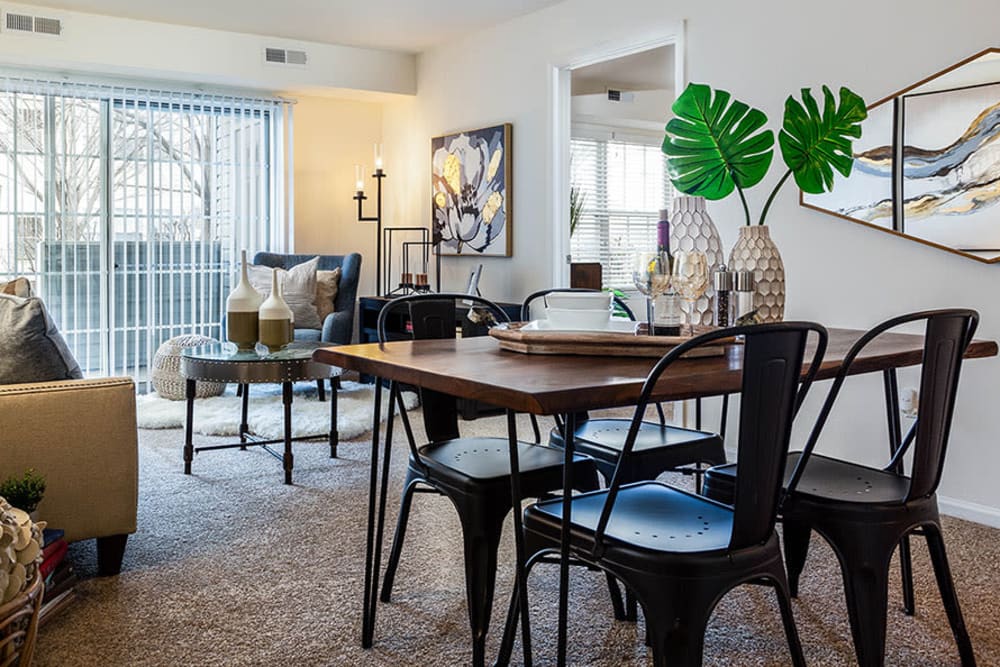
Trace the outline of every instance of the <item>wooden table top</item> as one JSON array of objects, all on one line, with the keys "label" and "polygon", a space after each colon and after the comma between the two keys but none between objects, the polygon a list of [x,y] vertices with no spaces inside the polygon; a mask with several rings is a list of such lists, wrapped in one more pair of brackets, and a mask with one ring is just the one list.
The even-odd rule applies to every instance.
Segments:
[{"label": "wooden table top", "polygon": [[[500,350],[497,341],[489,336],[443,340],[402,341],[321,348],[314,353],[314,359],[327,364],[485,402],[518,411],[544,415],[561,414],[573,411],[635,405],[645,378],[657,359],[649,358],[529,355]],[[731,345],[724,356],[677,361],[661,379],[653,398],[659,402],[739,392],[742,345]],[[887,333],[869,344],[853,365],[852,375],[917,365],[921,362],[923,339],[922,335]],[[831,378],[837,371],[850,347],[865,332],[851,329],[829,329],[829,344],[818,378]],[[965,358],[995,357],[999,349],[995,341],[974,340]]]}]

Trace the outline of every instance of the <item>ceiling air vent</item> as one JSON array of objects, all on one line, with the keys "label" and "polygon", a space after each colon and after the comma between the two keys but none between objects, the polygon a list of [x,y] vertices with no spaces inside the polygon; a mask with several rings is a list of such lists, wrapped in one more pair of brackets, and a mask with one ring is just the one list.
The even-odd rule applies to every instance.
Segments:
[{"label": "ceiling air vent", "polygon": [[614,102],[630,103],[634,102],[635,94],[630,92],[625,92],[620,90],[608,88],[607,93],[607,100]]},{"label": "ceiling air vent", "polygon": [[29,15],[16,14],[12,13],[6,13],[6,29],[8,30],[28,32],[33,32],[33,17]]},{"label": "ceiling air vent", "polygon": [[53,35],[61,35],[61,21],[57,19],[38,17],[34,17],[34,32],[39,33]]},{"label": "ceiling air vent", "polygon": [[307,64],[307,55],[305,51],[267,47],[264,52],[264,59],[266,63],[287,65],[304,66]]},{"label": "ceiling air vent", "polygon": [[5,26],[8,31],[28,32],[52,35],[61,35],[61,21],[57,19],[18,14],[8,12],[5,16]]}]

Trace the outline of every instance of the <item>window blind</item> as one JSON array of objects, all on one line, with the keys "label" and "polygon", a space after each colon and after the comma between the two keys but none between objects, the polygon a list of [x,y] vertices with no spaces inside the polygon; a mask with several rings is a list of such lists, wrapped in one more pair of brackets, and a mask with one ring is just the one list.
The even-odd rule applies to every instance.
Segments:
[{"label": "window blind", "polygon": [[164,340],[182,333],[200,333],[217,339],[239,249],[282,251],[290,218],[287,194],[291,172],[284,139],[292,124],[288,100],[69,81],[53,81],[0,73],[0,277],[26,275],[45,302],[86,373],[126,374],[145,381],[156,349]]},{"label": "window blind", "polygon": [[571,238],[571,254],[574,262],[601,262],[603,269],[603,282],[605,288],[634,289],[631,274],[632,257],[635,252],[656,249],[656,225],[660,209],[669,208],[673,190],[667,173],[665,160],[658,143],[638,138],[618,139],[603,139],[580,136],[571,139],[571,182],[579,202],[579,214]]}]

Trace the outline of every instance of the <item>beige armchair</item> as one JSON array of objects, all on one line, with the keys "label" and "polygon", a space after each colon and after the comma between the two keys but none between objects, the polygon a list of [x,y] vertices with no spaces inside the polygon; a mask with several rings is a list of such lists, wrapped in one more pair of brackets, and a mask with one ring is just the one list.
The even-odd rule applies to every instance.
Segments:
[{"label": "beige armchair", "polygon": [[7,474],[18,474],[30,466],[45,476],[47,487],[44,498],[38,508],[38,517],[52,527],[64,529],[67,541],[97,538],[99,574],[117,574],[120,570],[128,535],[136,531],[138,464],[134,382],[129,378],[106,378],[9,385],[0,385],[0,470]]}]

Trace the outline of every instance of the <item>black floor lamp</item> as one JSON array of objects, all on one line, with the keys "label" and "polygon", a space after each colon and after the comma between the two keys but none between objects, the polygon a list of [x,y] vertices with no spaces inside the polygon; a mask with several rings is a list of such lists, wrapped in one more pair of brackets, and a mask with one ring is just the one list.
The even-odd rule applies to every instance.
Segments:
[{"label": "black floor lamp", "polygon": [[363,175],[364,171],[362,165],[355,165],[356,187],[356,193],[353,198],[358,201],[358,222],[375,222],[377,226],[376,243],[376,296],[382,296],[381,280],[382,246],[382,181],[386,176],[383,167],[381,144],[376,144],[374,149],[375,155],[375,168],[372,177],[376,179],[376,216],[363,216],[363,201],[368,198],[364,193],[364,180]]}]

